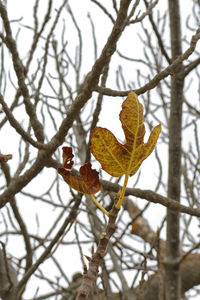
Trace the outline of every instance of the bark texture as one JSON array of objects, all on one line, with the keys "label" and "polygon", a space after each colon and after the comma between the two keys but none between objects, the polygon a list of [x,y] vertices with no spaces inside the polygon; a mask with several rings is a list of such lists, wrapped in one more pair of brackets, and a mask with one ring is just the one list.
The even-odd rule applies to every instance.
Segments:
[{"label": "bark texture", "polygon": [[[175,76],[172,76],[171,85],[171,104],[169,126],[169,153],[168,176],[168,197],[180,202],[180,188],[181,166],[181,136],[182,114],[183,88],[183,84],[184,80],[181,76],[182,65],[181,63],[175,72]],[[181,289],[180,284],[180,277],[179,254],[180,251],[179,246],[179,213],[167,209],[167,241],[166,245],[165,274],[165,294],[166,300],[180,299],[180,293]],[[174,61],[178,56],[182,54],[181,41],[181,36],[179,4],[179,0],[169,0],[170,31],[171,41],[171,49],[172,61]]]}]

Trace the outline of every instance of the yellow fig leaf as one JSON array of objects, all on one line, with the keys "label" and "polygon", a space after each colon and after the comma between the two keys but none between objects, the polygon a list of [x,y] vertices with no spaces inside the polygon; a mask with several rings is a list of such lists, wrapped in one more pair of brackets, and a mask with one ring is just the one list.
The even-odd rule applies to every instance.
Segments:
[{"label": "yellow fig leaf", "polygon": [[63,147],[63,166],[62,168],[58,168],[58,172],[63,178],[65,182],[66,182],[73,188],[81,193],[92,195],[96,193],[101,189],[101,185],[99,180],[98,173],[97,171],[91,168],[91,164],[89,163],[86,164],[80,168],[80,177],[72,175],[71,172],[72,167],[73,163],[73,159],[74,155],[72,153],[72,148],[70,147]]},{"label": "yellow fig leaf", "polygon": [[128,94],[128,96],[122,105],[122,109],[119,115],[125,137],[125,144],[119,143],[113,133],[107,129],[99,127],[96,127],[91,134],[91,151],[94,156],[100,163],[103,169],[112,176],[118,177],[124,174],[132,176],[136,173],[142,163],[152,152],[156,144],[159,135],[161,131],[161,125],[157,125],[152,131],[146,144],[144,143],[145,127],[143,123],[144,118],[143,115],[143,106],[139,102],[136,94],[133,91]]}]

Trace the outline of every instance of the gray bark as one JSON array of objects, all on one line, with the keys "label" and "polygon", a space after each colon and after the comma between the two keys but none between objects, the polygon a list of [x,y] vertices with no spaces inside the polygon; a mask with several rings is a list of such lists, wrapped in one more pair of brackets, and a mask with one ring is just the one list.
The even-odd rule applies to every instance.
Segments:
[{"label": "gray bark", "polygon": [[[5,256],[5,255],[1,249],[0,251],[0,296],[2,300],[9,300],[16,299],[13,292],[13,288],[17,283],[17,275],[16,271],[12,265]],[[13,297],[14,295],[14,299]]]},{"label": "gray bark", "polygon": [[[180,187],[181,165],[181,136],[182,114],[183,86],[183,79],[181,76],[182,64],[177,69],[174,76],[172,76],[171,85],[171,103],[169,127],[169,157],[168,180],[168,197],[180,202]],[[179,254],[179,212],[174,212],[167,208],[167,239],[166,248],[165,269],[166,273],[165,282],[165,296],[166,300],[180,299],[181,288],[180,283],[180,267],[178,262]],[[169,0],[170,31],[171,39],[171,49],[172,61],[176,59],[182,52],[181,45],[181,36],[180,21],[179,4],[179,0]]]}]

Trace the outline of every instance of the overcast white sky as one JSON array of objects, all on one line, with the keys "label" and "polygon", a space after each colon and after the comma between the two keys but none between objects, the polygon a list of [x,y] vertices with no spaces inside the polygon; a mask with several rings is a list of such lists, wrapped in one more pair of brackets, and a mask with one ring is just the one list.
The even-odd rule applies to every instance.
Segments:
[{"label": "overcast white sky", "polygon": [[[94,59],[94,53],[90,44],[92,43],[91,32],[91,27],[87,15],[89,10],[95,24],[95,28],[98,44],[98,55],[110,31],[111,25],[96,6],[88,1],[84,0],[74,0],[69,2],[79,25],[83,33],[85,49],[84,48],[82,77],[86,74],[92,66]],[[119,119],[119,113],[121,109],[121,105],[124,98],[116,98],[111,100],[105,99],[104,105],[100,120],[98,125],[107,128],[116,134],[117,138],[123,139],[123,133]],[[17,20],[22,17],[19,24],[31,26],[32,18],[32,8],[34,1],[30,0],[21,0],[15,1],[7,0],[10,19]],[[149,189],[154,189],[156,185],[155,180],[157,173],[158,166],[155,162],[154,153],[144,162],[141,168],[141,179],[137,186],[138,188]],[[135,37],[129,29],[123,35],[119,45],[123,54],[134,58],[143,48],[140,42]],[[67,267],[67,275],[71,277],[71,270],[77,271],[81,271],[81,266],[78,249],[73,246],[73,253],[69,251],[68,253],[60,248],[57,251],[57,256],[65,257],[63,262]],[[36,220],[35,215],[38,214],[38,207],[35,202],[28,202],[25,198],[20,200],[20,209],[23,211],[24,219],[28,221],[33,231],[36,229]],[[151,226],[156,230],[165,213],[165,209],[158,205],[153,204],[146,214],[146,218],[154,216],[151,220]],[[21,56],[25,58],[31,40],[30,29],[21,27],[21,31],[18,37]],[[9,162],[11,167],[16,165],[15,156],[15,152],[13,152],[13,144],[17,138],[13,129],[9,129],[9,139],[6,139],[6,143],[1,146],[2,152],[13,154],[13,160]],[[33,180],[25,190],[35,189],[37,185],[39,195],[45,189],[51,179],[51,173],[55,171],[47,169],[43,173],[47,180],[41,186],[39,178]],[[40,220],[40,231],[44,231],[45,234],[48,229],[50,224],[58,213],[49,207],[48,211],[45,211],[44,218]],[[78,40],[70,19],[67,14],[62,16],[68,18],[66,30],[68,34],[71,49],[73,52]],[[127,77],[127,81],[136,76],[134,63],[124,64],[124,72]],[[158,142],[158,151],[162,152],[162,156],[166,158],[163,162],[167,170],[167,148]],[[27,297],[32,297],[32,291],[37,288],[37,283],[31,283],[28,288],[26,293]],[[41,16],[46,10],[48,0],[39,1]],[[16,247],[14,236],[9,245],[11,251],[14,244],[15,252],[20,254],[21,250]],[[51,266],[49,266],[49,262],[45,262],[44,269],[48,272],[50,267],[52,272],[57,271]],[[181,10],[187,8],[187,1],[181,1]],[[108,80],[108,86],[112,88],[112,81],[116,81],[114,76]],[[62,21],[57,28],[57,35],[61,34]],[[3,141],[8,135],[7,131],[0,134]],[[115,71],[117,67],[117,63],[114,59],[111,65]],[[74,238],[73,229],[68,235],[69,240]],[[131,177],[129,186],[133,185],[136,179]],[[105,0],[101,2],[107,5],[111,5],[111,1]],[[40,211],[48,209],[40,203]],[[160,6],[166,5],[166,1],[160,1]],[[139,199],[138,204],[143,206],[144,201]],[[102,172],[104,179],[108,178],[105,172]],[[59,6],[62,1],[56,0],[55,2]],[[191,33],[184,32],[184,35],[191,36]],[[147,129],[146,140],[150,134]],[[135,26],[134,29],[140,31],[139,27]],[[153,127],[158,124],[154,120]],[[18,30],[18,25],[16,21],[16,31]],[[86,245],[86,255],[89,250]],[[167,174],[165,169],[164,180]],[[9,67],[12,63],[7,61]]]}]

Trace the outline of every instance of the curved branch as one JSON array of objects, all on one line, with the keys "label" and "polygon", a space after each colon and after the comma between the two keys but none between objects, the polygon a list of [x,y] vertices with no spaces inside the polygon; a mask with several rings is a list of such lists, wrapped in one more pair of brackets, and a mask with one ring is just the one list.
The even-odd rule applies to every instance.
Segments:
[{"label": "curved branch", "polygon": [[2,95],[0,93],[0,102],[3,108],[8,120],[10,124],[19,134],[24,140],[28,142],[33,146],[39,149],[43,148],[43,144],[42,144],[38,142],[33,140],[29,134],[24,130],[14,117],[14,116],[4,100]]},{"label": "curved branch", "polygon": [[58,131],[47,145],[49,149],[51,149],[52,153],[63,143],[64,139],[74,120],[79,113],[81,109],[87,102],[90,98],[98,83],[104,67],[109,61],[111,57],[114,53],[116,49],[116,45],[125,27],[126,23],[127,11],[130,4],[132,0],[121,0],[121,5],[116,21],[114,25],[111,33],[99,57],[95,62],[91,71],[87,75],[85,79],[80,92],[75,99],[67,113],[67,117],[63,121]]},{"label": "curved branch", "polygon": [[[178,203],[178,202],[172,199],[163,196],[150,190],[144,190],[133,188],[127,188],[125,194],[126,196],[130,195],[144,199],[154,203],[158,203],[174,211],[182,212],[190,215],[200,217],[200,210],[191,207],[187,207]],[[108,191],[112,191],[118,193],[118,191],[122,189],[120,185],[110,182],[102,180],[103,181],[100,181],[103,188],[104,189]]]},{"label": "curved branch", "polygon": [[[161,36],[153,19],[152,14],[149,14],[148,16],[154,32],[157,38],[158,42],[158,44],[162,53],[169,64],[171,64],[171,59],[167,53],[164,46]],[[146,8],[147,6],[148,8],[148,2],[145,0],[144,0]]]},{"label": "curved branch", "polygon": [[191,62],[186,66],[185,67],[183,73],[184,73],[184,77],[186,77],[189,73],[190,75],[190,72],[194,70],[200,63],[200,58],[197,58],[197,59]]},{"label": "curved branch", "polygon": [[25,70],[21,60],[18,52],[16,43],[12,36],[12,33],[6,9],[1,0],[0,2],[0,14],[3,21],[4,26],[6,34],[6,38],[5,39],[6,45],[12,55],[13,65],[18,81],[19,86],[22,93],[27,114],[29,115],[31,124],[33,128],[35,135],[39,142],[43,142],[44,140],[43,126],[42,125],[38,119],[36,113],[34,105],[30,102],[30,98],[29,93],[27,86],[25,82]]},{"label": "curved branch", "polygon": [[[187,257],[187,258],[181,265],[180,270],[181,274],[181,278],[182,294],[184,293],[196,285],[200,284],[200,254],[192,254]],[[143,293],[143,297],[142,300],[158,300],[159,298],[159,277],[157,274],[153,274],[142,286]],[[137,289],[142,287],[138,287],[132,291],[137,293]]]},{"label": "curved branch", "polygon": [[48,256],[55,245],[63,234],[66,229],[67,226],[76,219],[77,211],[79,206],[81,202],[81,197],[82,199],[81,195],[76,201],[70,212],[68,216],[63,223],[59,230],[55,236],[51,241],[49,245],[44,251],[41,255],[36,261],[29,269],[22,278],[19,282],[17,286],[17,290],[20,291],[21,289],[27,282],[33,273],[36,271],[40,264],[44,262],[44,261]]},{"label": "curved branch", "polygon": [[[200,29],[199,27],[197,31],[196,31],[195,35],[193,35],[190,43],[190,47],[182,54],[175,59],[171,64],[158,74],[146,84],[142,87],[135,90],[133,91],[138,95],[143,94],[143,93],[156,87],[159,82],[170,74],[175,72],[177,67],[191,55],[194,51],[198,41],[200,38]],[[118,91],[107,88],[96,86],[94,90],[95,91],[103,94],[106,95],[114,97],[119,96],[123,96],[121,97],[127,96],[130,91],[131,90],[125,91]],[[184,71],[182,75],[183,76],[185,76]]]}]

